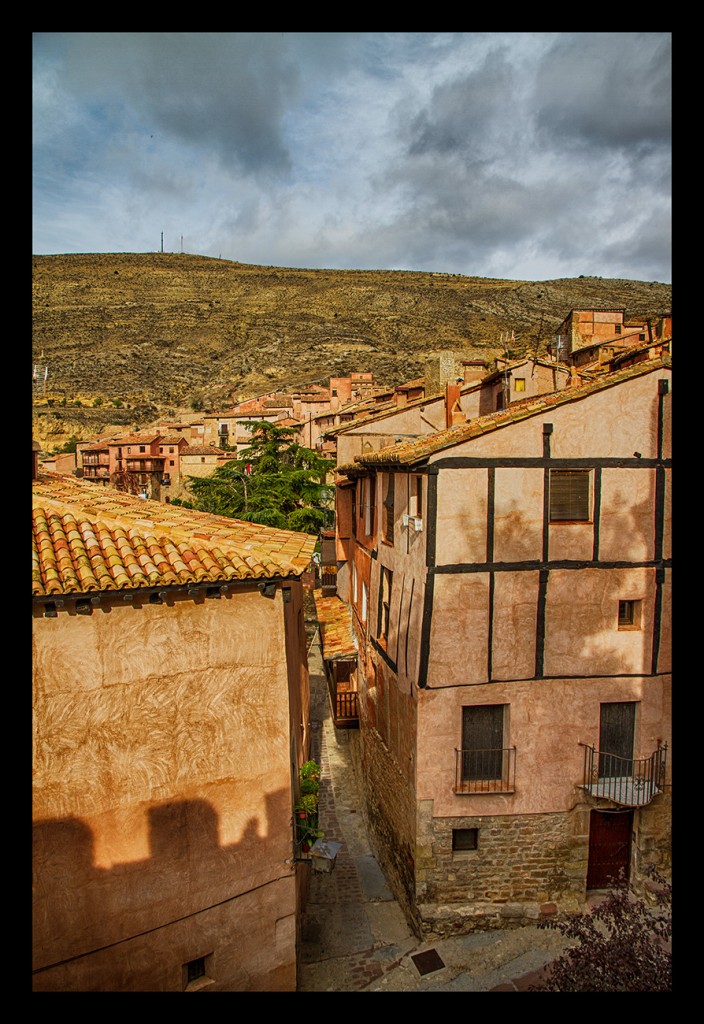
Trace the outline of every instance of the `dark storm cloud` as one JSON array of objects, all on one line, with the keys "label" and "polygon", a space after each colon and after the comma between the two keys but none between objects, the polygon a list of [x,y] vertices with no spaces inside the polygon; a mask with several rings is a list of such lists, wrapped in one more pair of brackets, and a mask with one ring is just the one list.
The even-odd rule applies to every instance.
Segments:
[{"label": "dark storm cloud", "polygon": [[557,144],[568,141],[582,148],[594,147],[617,148],[640,146],[669,146],[671,130],[671,37],[661,33],[579,33],[568,34],[557,41],[541,64],[537,74],[534,97],[537,124],[543,138]]},{"label": "dark storm cloud", "polygon": [[481,66],[470,74],[438,86],[434,91],[428,107],[414,117],[408,129],[407,151],[411,157],[460,153],[471,162],[476,162],[493,149],[498,141],[506,141],[514,89],[513,73],[502,52],[489,54]]},{"label": "dark storm cloud", "polygon": [[671,38],[663,33],[151,33],[34,33],[33,90],[34,252],[150,251],[165,228],[168,248],[202,253],[254,264],[315,267],[420,269],[531,280],[583,274],[669,280]]}]

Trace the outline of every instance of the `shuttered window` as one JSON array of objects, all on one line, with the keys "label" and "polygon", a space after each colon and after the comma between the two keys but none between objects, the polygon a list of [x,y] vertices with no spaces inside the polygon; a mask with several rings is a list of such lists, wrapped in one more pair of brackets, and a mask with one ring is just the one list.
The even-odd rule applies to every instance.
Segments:
[{"label": "shuttered window", "polygon": [[590,521],[590,470],[550,470],[550,492],[549,496],[550,522],[573,521]]}]

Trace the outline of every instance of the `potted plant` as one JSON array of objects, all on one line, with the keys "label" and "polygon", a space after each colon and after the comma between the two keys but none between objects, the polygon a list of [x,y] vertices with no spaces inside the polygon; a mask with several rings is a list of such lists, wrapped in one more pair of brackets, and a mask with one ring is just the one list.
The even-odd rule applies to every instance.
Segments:
[{"label": "potted plant", "polygon": [[319,781],[321,773],[320,765],[314,760],[309,760],[302,765],[300,771],[300,776],[302,780],[314,779]]},{"label": "potted plant", "polygon": [[303,851],[307,852],[316,840],[324,836],[324,832],[318,828],[318,799],[316,794],[303,794],[294,806],[294,811],[296,823],[296,840],[302,847]]}]

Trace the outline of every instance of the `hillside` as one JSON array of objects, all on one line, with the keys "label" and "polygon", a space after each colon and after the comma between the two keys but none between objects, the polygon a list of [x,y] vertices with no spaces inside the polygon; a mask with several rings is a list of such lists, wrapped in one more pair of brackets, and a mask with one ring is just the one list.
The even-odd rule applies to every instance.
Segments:
[{"label": "hillside", "polygon": [[[671,311],[671,285],[590,277],[539,282],[511,281],[426,272],[307,270],[248,265],[189,254],[150,253],[33,256],[33,364],[48,368],[46,394],[70,403],[120,400],[125,408],[109,421],[145,422],[167,409],[216,409],[269,390],[282,390],[358,371],[373,371],[379,382],[391,386],[423,374],[426,356],[449,347],[469,358],[490,358],[502,348],[502,336],[515,333],[514,355],[529,350],[543,354],[551,334],[573,307],[624,308],[628,318],[651,317]],[[80,428],[82,410],[71,412],[78,436],[93,436]],[[110,419],[96,409],[93,421]]]}]

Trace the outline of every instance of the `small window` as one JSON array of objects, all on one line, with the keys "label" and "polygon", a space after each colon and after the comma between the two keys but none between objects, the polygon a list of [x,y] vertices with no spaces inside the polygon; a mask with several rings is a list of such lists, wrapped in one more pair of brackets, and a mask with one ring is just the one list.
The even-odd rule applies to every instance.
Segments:
[{"label": "small window", "polygon": [[453,853],[478,849],[478,828],[462,828],[452,830],[452,849]]},{"label": "small window", "polygon": [[644,341],[646,340],[646,336],[645,333],[640,333],[638,336],[639,341]]},{"label": "small window", "polygon": [[551,470],[549,484],[549,512],[550,522],[577,522],[590,520],[590,470]]},{"label": "small window", "polygon": [[187,982],[191,982],[205,976],[205,957],[201,957],[186,964],[187,978]]},{"label": "small window", "polygon": [[526,382],[525,378],[515,378],[514,381],[515,392],[525,392],[525,388]]},{"label": "small window", "polygon": [[141,453],[145,453],[146,449],[144,445],[140,445],[139,448],[139,452]]},{"label": "small window", "polygon": [[423,494],[423,476],[411,475],[409,483],[409,515],[418,518],[422,518]]},{"label": "small window", "polygon": [[385,642],[388,638],[390,613],[391,594],[393,579],[393,572],[382,566],[381,587],[381,601],[379,611],[378,639]]},{"label": "small window", "polygon": [[182,983],[184,991],[196,991],[208,987],[215,982],[208,972],[212,965],[212,954],[211,954],[194,959],[182,965]]},{"label": "small window", "polygon": [[170,466],[174,466],[175,465],[175,461],[174,460],[170,460],[169,463]]},{"label": "small window", "polygon": [[367,618],[368,596],[368,589],[367,585],[364,581],[362,584],[362,599],[361,618],[363,623],[366,623]]},{"label": "small window", "polygon": [[384,499],[383,502],[384,509],[383,524],[383,538],[388,544],[393,544],[394,540],[394,500],[395,476],[392,472],[386,475]]},{"label": "small window", "polygon": [[640,629],[641,609],[642,601],[633,599],[626,599],[618,601],[618,628],[626,630],[631,629]]},{"label": "small window", "polygon": [[615,324],[615,334],[617,334],[617,335],[622,333],[622,326],[617,324],[616,326]]}]

